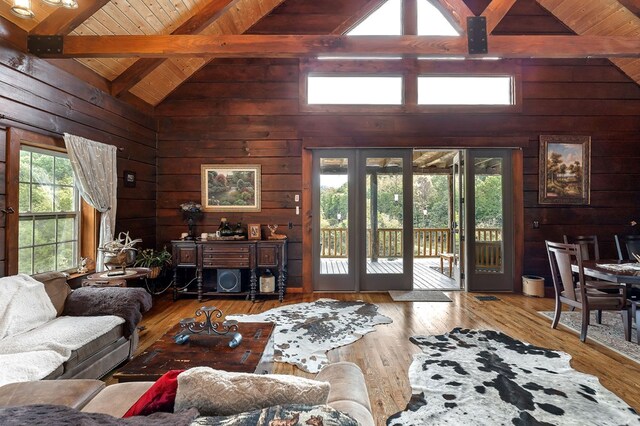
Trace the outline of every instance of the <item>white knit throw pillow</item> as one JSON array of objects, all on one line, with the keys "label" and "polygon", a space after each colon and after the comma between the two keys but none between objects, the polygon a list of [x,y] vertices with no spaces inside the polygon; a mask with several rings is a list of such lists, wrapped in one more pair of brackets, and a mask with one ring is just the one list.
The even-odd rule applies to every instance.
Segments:
[{"label": "white knit throw pillow", "polygon": [[178,375],[178,385],[175,403],[174,412],[194,407],[204,416],[231,415],[251,410],[260,409],[276,405],[287,404],[319,405],[327,403],[330,387],[329,383],[288,375],[265,375],[229,372],[213,369],[209,367],[195,367]]}]

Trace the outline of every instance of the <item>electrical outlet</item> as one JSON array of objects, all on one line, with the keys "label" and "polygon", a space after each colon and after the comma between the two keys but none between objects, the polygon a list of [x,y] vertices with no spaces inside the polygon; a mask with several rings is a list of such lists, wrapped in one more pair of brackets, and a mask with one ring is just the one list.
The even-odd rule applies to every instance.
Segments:
[{"label": "electrical outlet", "polygon": [[534,220],[533,223],[533,229],[539,229],[540,225],[539,221],[538,220]]},{"label": "electrical outlet", "polygon": [[292,229],[293,228],[293,224],[290,220],[288,223],[288,229]]},{"label": "electrical outlet", "polygon": [[299,202],[300,198],[299,194],[295,194],[294,199],[294,200],[296,203]]}]

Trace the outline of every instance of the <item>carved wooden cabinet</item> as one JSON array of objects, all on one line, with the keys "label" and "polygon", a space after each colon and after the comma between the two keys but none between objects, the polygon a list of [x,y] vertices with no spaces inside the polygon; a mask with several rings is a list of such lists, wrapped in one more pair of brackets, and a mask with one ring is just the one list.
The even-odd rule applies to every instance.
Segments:
[{"label": "carved wooden cabinet", "polygon": [[[207,281],[211,279],[207,271],[222,269],[235,269],[248,270],[248,283],[242,283],[247,290],[231,294],[245,295],[254,302],[258,291],[258,272],[262,269],[271,269],[277,277],[277,293],[280,301],[283,301],[286,290],[287,268],[287,240],[231,241],[223,240],[201,241],[189,241],[177,240],[172,242],[172,247],[174,270],[174,301],[179,294],[197,294],[199,302],[205,296],[211,296],[216,294],[213,283]],[[197,283],[196,291],[190,290],[187,284],[179,282],[179,276],[178,271],[182,268],[194,269]],[[209,289],[205,291],[205,287]]]}]

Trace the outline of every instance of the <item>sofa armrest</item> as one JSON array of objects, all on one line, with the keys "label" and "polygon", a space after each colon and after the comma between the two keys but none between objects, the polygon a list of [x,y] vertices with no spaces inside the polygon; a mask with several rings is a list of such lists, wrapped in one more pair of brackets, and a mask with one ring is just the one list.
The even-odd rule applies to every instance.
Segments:
[{"label": "sofa armrest", "polygon": [[364,376],[360,369],[356,364],[349,362],[338,362],[326,366],[316,375],[316,380],[325,381],[331,383],[331,388],[328,399],[328,405],[351,416],[363,426],[374,426],[375,422],[373,418],[366,384]]},{"label": "sofa armrest", "polygon": [[142,317],[142,313],[148,311],[152,305],[152,300],[151,295],[141,288],[97,287],[83,287],[75,290],[68,296],[64,308],[63,315],[76,316],[84,316],[115,315],[125,319],[124,334],[127,338],[131,336],[135,330]]},{"label": "sofa armrest", "polygon": [[44,404],[63,405],[80,410],[99,393],[105,388],[105,383],[99,380],[85,379],[71,379],[69,380],[47,380],[13,383],[0,387],[0,408],[37,404]]}]

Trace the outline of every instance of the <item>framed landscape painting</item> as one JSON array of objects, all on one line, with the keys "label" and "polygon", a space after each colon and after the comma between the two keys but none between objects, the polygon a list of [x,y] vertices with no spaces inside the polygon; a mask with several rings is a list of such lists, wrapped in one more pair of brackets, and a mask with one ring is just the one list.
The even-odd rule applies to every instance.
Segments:
[{"label": "framed landscape painting", "polygon": [[591,141],[589,136],[555,135],[540,135],[539,192],[539,204],[563,204],[586,205],[590,204],[590,145]]},{"label": "framed landscape painting", "polygon": [[261,165],[202,164],[201,169],[201,191],[203,210],[214,212],[259,212],[261,208]]}]

